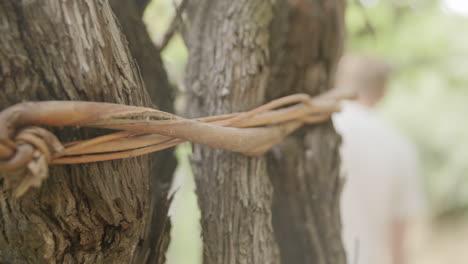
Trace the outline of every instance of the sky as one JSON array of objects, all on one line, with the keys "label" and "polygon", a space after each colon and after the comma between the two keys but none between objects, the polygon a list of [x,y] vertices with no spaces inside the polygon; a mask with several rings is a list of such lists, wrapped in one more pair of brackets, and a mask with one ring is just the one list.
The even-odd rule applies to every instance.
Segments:
[{"label": "sky", "polygon": [[447,11],[468,17],[468,0],[444,0],[443,7]]}]

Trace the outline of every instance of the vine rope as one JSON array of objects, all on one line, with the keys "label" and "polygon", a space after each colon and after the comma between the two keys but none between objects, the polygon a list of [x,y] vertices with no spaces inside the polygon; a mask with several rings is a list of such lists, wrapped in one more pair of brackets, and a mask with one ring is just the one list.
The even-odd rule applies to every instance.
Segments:
[{"label": "vine rope", "polygon": [[[22,171],[23,176],[15,191],[15,196],[20,196],[32,186],[40,186],[43,180],[48,177],[48,164],[77,164],[129,158],[169,148],[187,141],[212,147],[254,156],[263,154],[289,134],[306,124],[315,124],[328,120],[333,112],[339,111],[339,101],[350,97],[350,95],[333,90],[313,98],[306,94],[294,94],[271,101],[250,111],[195,119],[188,119],[150,108],[107,103],[72,101],[50,101],[21,103],[0,111],[0,171],[4,178],[16,171]],[[85,140],[62,143],[54,134],[39,126],[90,128],[108,129],[118,131]]]}]

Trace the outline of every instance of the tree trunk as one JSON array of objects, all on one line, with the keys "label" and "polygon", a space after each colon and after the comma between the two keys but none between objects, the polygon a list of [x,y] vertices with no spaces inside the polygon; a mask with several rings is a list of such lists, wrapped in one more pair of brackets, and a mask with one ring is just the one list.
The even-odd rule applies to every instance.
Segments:
[{"label": "tree trunk", "polygon": [[[305,127],[288,138],[265,157],[252,158],[194,145],[193,164],[202,216],[202,232],[204,243],[204,263],[279,263],[278,244],[282,263],[326,263],[339,264],[346,263],[340,237],[339,195],[340,188],[338,148],[340,140],[330,122],[322,125]],[[276,1],[260,0],[250,1],[204,0],[189,5],[189,18],[191,25],[187,38],[190,54],[186,84],[190,92],[188,112],[196,116],[227,113],[250,109],[264,102],[281,96],[299,92],[315,95],[331,88],[336,63],[341,54],[343,38],[344,0],[280,0]]]},{"label": "tree trunk", "polygon": [[[251,109],[265,101],[265,92],[269,74],[269,37],[268,30],[272,17],[272,2],[265,0],[202,0],[189,2],[188,8],[190,27],[187,38],[189,50],[189,60],[187,68],[187,86],[190,91],[188,101],[188,112],[194,116],[202,116],[228,113]],[[202,233],[204,244],[204,264],[255,263],[279,263],[277,247],[274,239],[271,218],[272,187],[268,177],[265,157],[251,157],[195,145],[193,155],[193,166],[202,217]]]},{"label": "tree trunk", "polygon": [[[302,128],[277,146],[268,156],[268,171],[274,187],[273,212],[273,224],[276,238],[280,247],[282,263],[304,264],[308,263],[323,264],[341,264],[346,262],[341,240],[341,228],[339,208],[339,199],[342,182],[339,173],[339,149],[340,139],[329,122],[324,124]],[[267,91],[270,99],[298,92],[314,95],[330,89],[333,85],[334,73],[337,61],[341,55],[344,32],[344,0],[322,0],[318,1],[304,0],[282,1],[275,10],[275,20],[271,27],[272,74]]]},{"label": "tree trunk", "polygon": [[[152,41],[142,19],[144,11],[150,0],[110,0],[110,4],[120,23],[122,30],[128,41],[130,51],[137,63],[141,72],[141,76],[148,92],[154,105],[160,109],[170,113],[174,113],[173,99],[173,91],[170,86],[167,74],[163,66],[162,59],[158,50]],[[172,148],[152,154],[152,171],[151,184],[152,188],[151,193],[152,204],[150,207],[151,223],[147,229],[142,247],[143,253],[133,262],[138,263],[163,263],[165,259],[165,255],[170,239],[169,234],[170,228],[170,224],[167,217],[169,202],[167,198],[176,165],[176,160]],[[154,248],[155,245],[160,248]]]},{"label": "tree trunk", "polygon": [[142,18],[145,9],[150,0],[110,0],[110,4],[120,23],[123,32],[129,42],[129,48],[139,67],[140,71],[148,92],[153,102],[160,110],[173,113],[173,94],[169,84],[167,74],[163,66],[162,60],[159,51],[152,41],[147,31]]},{"label": "tree trunk", "polygon": [[[163,176],[154,169],[158,167],[153,154],[142,157],[83,165],[61,166],[51,166],[49,176],[40,189],[31,189],[18,200],[11,196],[5,181],[1,181],[0,204],[0,263],[145,263],[151,259],[156,263],[161,263],[168,240],[167,209],[168,203],[165,197],[165,186],[160,183],[168,181],[168,169]],[[152,106],[151,101],[127,46],[127,41],[121,33],[108,2],[96,0],[76,1],[25,1],[8,0],[0,2],[0,105],[1,109],[24,100],[79,100],[113,102],[126,104]],[[63,142],[96,135],[99,131],[92,130],[56,129],[56,133]],[[166,74],[161,70],[160,87],[168,88]],[[131,44],[137,38],[129,38]]]}]

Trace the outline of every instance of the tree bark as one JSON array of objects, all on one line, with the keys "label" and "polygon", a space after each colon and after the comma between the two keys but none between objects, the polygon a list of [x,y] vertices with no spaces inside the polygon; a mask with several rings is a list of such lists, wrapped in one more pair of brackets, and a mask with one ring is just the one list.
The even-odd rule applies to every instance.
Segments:
[{"label": "tree bark", "polygon": [[[159,259],[151,263],[161,263],[168,241],[167,209],[168,203],[165,197],[165,187],[161,182],[167,182],[168,177],[155,172],[156,165],[155,156],[146,156],[123,160],[71,166],[51,166],[49,176],[41,188],[30,190],[19,199],[12,198],[6,181],[1,180],[0,205],[0,263],[145,263],[151,259]],[[125,104],[151,106],[151,101],[128,48],[126,39],[121,33],[108,2],[96,0],[76,1],[23,1],[8,0],[0,2],[0,108],[4,108],[24,100],[79,100],[112,102]],[[96,130],[56,129],[56,133],[64,142],[99,134]],[[167,79],[161,79],[161,87],[167,87]],[[161,195],[155,198],[155,192]]]},{"label": "tree bark", "polygon": [[159,51],[152,41],[146,29],[146,27],[142,19],[144,11],[150,0],[109,0],[113,10],[116,15],[128,42],[131,53],[136,60],[138,65],[147,90],[153,102],[160,110],[173,113],[173,93],[169,83],[167,74],[163,66],[163,63]]},{"label": "tree bark", "polygon": [[[174,113],[174,104],[173,91],[170,86],[167,73],[164,68],[160,52],[153,43],[149,35],[143,20],[143,13],[150,0],[110,0],[111,6],[121,26],[122,31],[126,37],[131,54],[135,59],[143,80],[154,106],[162,110],[170,113]],[[172,182],[173,174],[176,167],[176,159],[172,148],[152,154],[152,159],[154,160],[152,169],[153,177],[151,177],[153,189],[151,191],[152,206],[150,206],[151,222],[142,245],[143,253],[133,262],[138,263],[163,263],[165,260],[165,255],[170,239],[170,223],[167,217],[169,202],[167,199],[169,189]],[[155,244],[160,248],[154,248]]]},{"label": "tree bark", "polygon": [[[281,263],[346,263],[340,237],[339,195],[341,186],[338,151],[340,140],[330,122],[322,125],[305,127],[288,138],[265,157],[250,158],[194,145],[193,164],[198,196],[202,214],[202,232],[204,243],[204,263],[280,263],[277,244],[281,254]],[[344,0],[282,0],[274,1],[262,0],[250,1],[204,0],[189,4],[189,18],[191,27],[188,34],[189,59],[186,83],[190,94],[188,112],[195,116],[227,113],[250,109],[268,100],[294,93],[303,92],[313,95],[331,89],[335,66],[341,54],[343,38]]]},{"label": "tree bark", "polygon": [[[276,238],[280,248],[282,263],[296,263],[337,264],[346,263],[343,247],[341,241],[341,230],[339,200],[342,182],[339,173],[339,152],[340,138],[335,131],[330,121],[324,124],[305,127],[295,133],[277,146],[268,154],[268,171],[274,187],[273,210],[273,224]],[[291,0],[280,1],[275,10],[274,20],[271,26],[271,36],[272,72],[267,91],[269,99],[299,92],[315,95],[330,89],[333,83],[336,64],[341,54],[344,35],[344,14],[345,2],[341,0]]]},{"label": "tree bark", "polygon": [[[189,51],[186,82],[189,91],[188,102],[188,113],[194,116],[221,114],[247,110],[259,105],[265,101],[265,93],[269,72],[269,39],[268,28],[271,21],[273,4],[268,0],[202,0],[189,2],[188,11],[190,23],[187,39]],[[279,263],[278,251],[274,239],[271,218],[272,187],[268,177],[265,157],[250,158],[243,155],[194,145],[192,161],[202,218],[202,234],[204,243],[203,256],[205,264],[252,263]]]}]

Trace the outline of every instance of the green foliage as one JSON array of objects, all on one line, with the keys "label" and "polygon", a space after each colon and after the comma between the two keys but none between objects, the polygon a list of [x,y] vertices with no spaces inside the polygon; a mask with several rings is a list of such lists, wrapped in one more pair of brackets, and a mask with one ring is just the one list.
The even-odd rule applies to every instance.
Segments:
[{"label": "green foliage", "polygon": [[171,242],[167,254],[167,264],[178,264],[187,263],[194,264],[201,263],[202,244],[201,243],[200,212],[198,208],[195,192],[195,185],[190,165],[189,158],[191,155],[191,145],[186,143],[176,148],[176,154],[179,163],[175,173],[175,180],[172,188],[176,193],[170,211],[172,224],[171,237]]},{"label": "green foliage", "polygon": [[[384,59],[394,65],[396,72],[390,84],[390,91],[385,101],[380,108],[383,115],[390,120],[413,140],[420,151],[428,193],[436,211],[467,207],[468,201],[468,124],[465,120],[468,113],[468,18],[444,12],[437,1],[405,1],[416,4],[397,7],[387,0],[367,9],[354,2],[349,4],[346,18],[348,30],[348,51],[373,55]],[[374,27],[375,34],[366,28],[366,15],[369,23]]]}]

